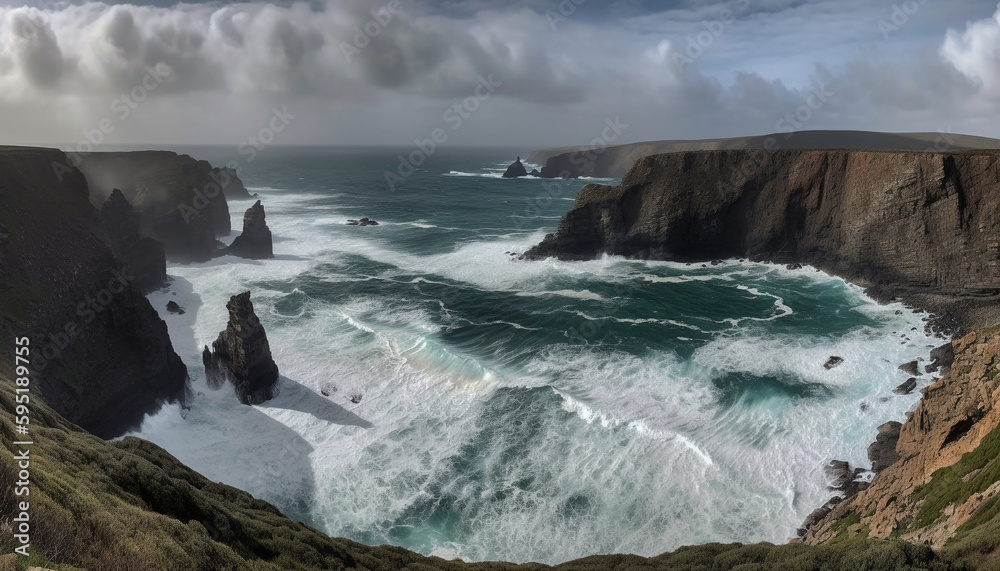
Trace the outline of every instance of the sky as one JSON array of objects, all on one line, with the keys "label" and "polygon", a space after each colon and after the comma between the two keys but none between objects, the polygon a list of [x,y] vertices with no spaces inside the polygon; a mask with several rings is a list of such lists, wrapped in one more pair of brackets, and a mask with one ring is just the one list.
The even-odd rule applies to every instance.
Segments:
[{"label": "sky", "polygon": [[603,137],[606,143],[741,136],[802,129],[859,129],[898,132],[935,131],[1000,137],[1000,7],[995,0],[731,0],[724,2],[624,0],[370,0],[230,3],[157,0],[123,3],[0,0],[0,143],[56,145],[68,149],[130,144],[297,145],[311,144],[408,146],[431,140],[441,145],[535,148],[584,144]]}]

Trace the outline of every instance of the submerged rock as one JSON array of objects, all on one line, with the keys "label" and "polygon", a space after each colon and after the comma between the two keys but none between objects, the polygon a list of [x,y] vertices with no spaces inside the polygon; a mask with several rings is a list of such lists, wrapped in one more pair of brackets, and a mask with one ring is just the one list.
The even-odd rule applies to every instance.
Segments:
[{"label": "submerged rock", "polygon": [[510,165],[502,176],[505,178],[516,178],[528,176],[528,172],[520,161],[520,157],[518,156],[515,162]]},{"label": "submerged rock", "polygon": [[235,239],[227,251],[234,255],[251,259],[257,259],[274,258],[272,236],[265,219],[265,211],[259,199],[245,212],[242,234]]},{"label": "submerged rock", "polygon": [[824,365],[825,369],[829,370],[838,366],[844,362],[844,358],[837,356],[831,356]]},{"label": "submerged rock", "polygon": [[278,377],[278,369],[272,358],[265,332],[253,309],[249,291],[231,297],[226,306],[230,316],[227,327],[212,344],[211,350],[206,346],[203,352],[203,361],[210,386],[219,387],[227,380],[232,381],[240,402],[251,405],[259,404],[273,398]]},{"label": "submerged rock", "polygon": [[357,220],[353,219],[349,219],[347,222],[348,225],[357,226],[374,226],[380,224],[376,221],[367,217],[362,218]]}]

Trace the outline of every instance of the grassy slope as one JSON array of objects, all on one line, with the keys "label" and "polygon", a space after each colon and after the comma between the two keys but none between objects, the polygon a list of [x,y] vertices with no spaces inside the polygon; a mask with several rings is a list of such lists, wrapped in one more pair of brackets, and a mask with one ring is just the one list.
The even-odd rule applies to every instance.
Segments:
[{"label": "grassy slope", "polygon": [[[469,564],[426,557],[395,547],[373,547],[327,536],[284,517],[276,508],[232,487],[208,481],[153,444],[134,437],[107,443],[73,426],[35,398],[32,404],[31,437],[35,443],[31,453],[32,563],[62,570],[175,570],[396,569],[540,569],[545,566],[496,563]],[[563,570],[641,569],[713,570],[718,569],[764,570],[833,569],[954,569],[928,549],[900,542],[855,539],[824,547],[716,544],[685,548],[653,558],[620,555],[594,556],[557,566]],[[0,375],[0,553],[10,553],[14,546],[9,525],[14,509],[12,492],[14,476],[12,417],[14,390],[8,376]]]}]

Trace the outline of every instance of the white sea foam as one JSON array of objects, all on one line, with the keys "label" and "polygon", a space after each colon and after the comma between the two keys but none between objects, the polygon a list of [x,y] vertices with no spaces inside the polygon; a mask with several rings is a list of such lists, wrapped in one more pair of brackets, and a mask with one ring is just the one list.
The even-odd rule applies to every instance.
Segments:
[{"label": "white sea foam", "polygon": [[[147,418],[140,432],[210,478],[237,486],[332,534],[391,541],[386,529],[428,498],[448,494],[461,507],[463,535],[458,538],[431,529],[408,541],[421,551],[471,559],[557,562],[598,551],[654,554],[694,541],[783,541],[828,494],[822,466],[834,457],[867,467],[865,449],[882,421],[902,418],[920,395],[894,396],[890,390],[905,378],[895,366],[922,355],[942,341],[923,334],[922,317],[897,305],[881,306],[863,297],[860,290],[815,270],[732,261],[710,268],[608,257],[586,262],[517,261],[508,256],[538,242],[544,233],[519,233],[456,244],[454,249],[424,256],[392,245],[386,231],[426,235],[427,219],[386,224],[390,229],[345,227],[339,210],[356,205],[325,206],[321,196],[265,189],[276,260],[254,261],[228,257],[203,264],[170,265],[171,287],[148,296],[168,325],[175,347],[189,368],[196,396],[184,417],[175,405]],[[332,302],[309,298],[304,287],[285,293],[277,288],[305,275],[334,289],[353,282],[382,280],[524,298],[525,305],[553,299],[552,315],[589,319],[598,327],[682,327],[701,340],[679,337],[695,350],[688,358],[651,340],[643,347],[607,347],[598,343],[542,345],[525,363],[512,364],[459,349],[442,335],[444,328],[427,308],[368,293]],[[228,297],[249,288],[282,375],[279,397],[257,408],[239,404],[229,387],[213,392],[205,383],[199,351],[226,326]],[[606,315],[596,310],[618,286],[641,284],[665,295],[682,284],[695,282],[751,298],[772,312],[727,322],[728,327],[666,315]],[[792,296],[767,286],[772,280],[835,289],[875,323],[832,338],[782,333],[779,327],[802,316]],[[536,333],[513,318],[471,319],[456,312],[454,319],[473,328],[500,326],[526,335]],[[741,396],[727,381],[738,376],[775,382],[775,391]],[[462,457],[490,476],[477,483],[471,475],[447,476]],[[339,263],[358,255],[391,269],[361,273]],[[173,299],[186,308],[185,315],[167,314],[165,304]],[[527,449],[513,450],[514,443],[537,430]],[[789,399],[780,392],[802,389],[813,396]],[[822,366],[832,354],[845,360],[829,371]],[[297,301],[291,310],[278,311],[289,298]],[[483,503],[490,497],[507,497],[502,503]],[[233,209],[234,228],[243,217]]]}]

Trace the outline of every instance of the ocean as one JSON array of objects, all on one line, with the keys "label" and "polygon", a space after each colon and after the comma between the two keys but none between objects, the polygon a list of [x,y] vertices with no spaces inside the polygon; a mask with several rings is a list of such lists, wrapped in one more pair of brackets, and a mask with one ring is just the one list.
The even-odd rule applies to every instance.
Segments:
[{"label": "ocean", "polygon": [[[275,259],[255,261],[226,256],[206,263],[169,264],[170,287],[150,295],[191,375],[192,396],[185,410],[174,404],[147,418],[137,435],[152,441],[209,478],[241,488],[330,535],[452,558],[553,563],[597,553],[658,554],[684,545],[712,542],[786,542],[808,514],[831,497],[823,467],[834,458],[867,468],[866,450],[881,423],[903,419],[920,395],[896,396],[891,390],[907,378],[897,365],[923,356],[946,340],[925,333],[927,314],[868,300],[859,288],[815,270],[729,260],[717,265],[638,261],[608,256],[588,262],[522,261],[515,257],[551,232],[585,183],[617,181],[501,179],[517,150],[439,150],[392,191],[384,179],[409,149],[272,148],[240,167],[241,179],[261,197],[274,238]],[[200,350],[226,327],[228,297],[249,289],[281,374],[278,397],[258,407],[240,405],[230,387],[212,391],[205,382]],[[235,156],[224,149],[189,151],[220,166]],[[250,201],[229,201],[235,238]],[[172,299],[186,309],[185,315],[170,315],[164,307]],[[348,226],[347,219],[374,218],[379,226]],[[823,365],[831,355],[844,363],[828,371]]]}]

